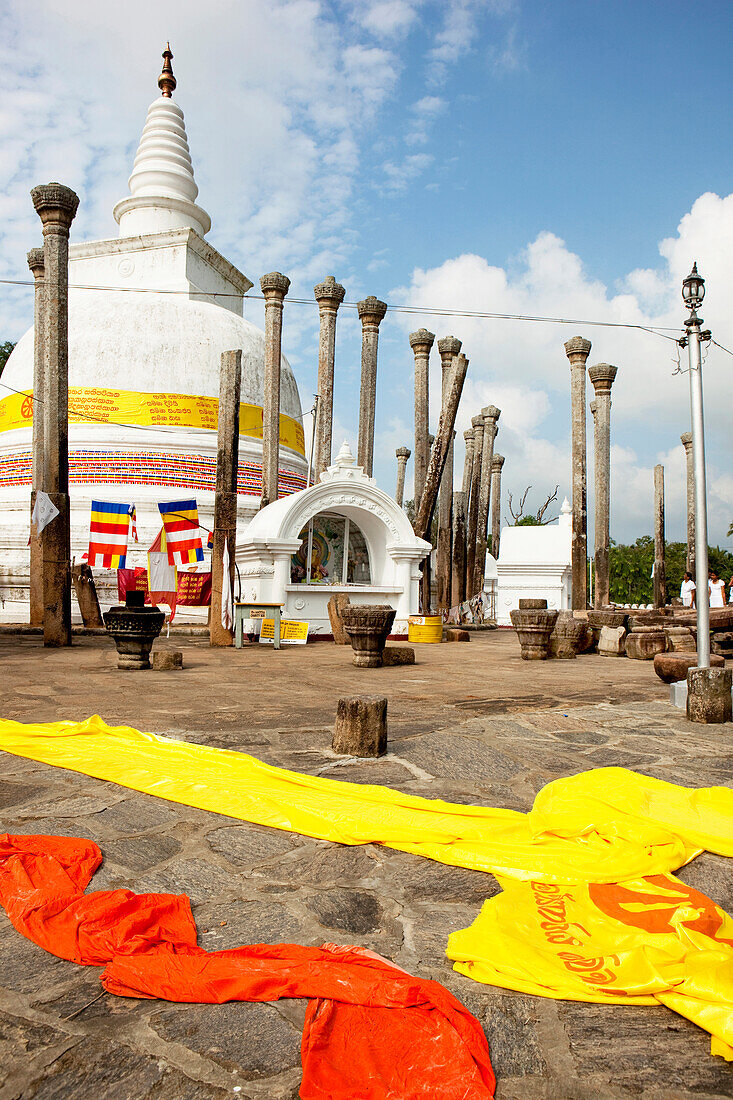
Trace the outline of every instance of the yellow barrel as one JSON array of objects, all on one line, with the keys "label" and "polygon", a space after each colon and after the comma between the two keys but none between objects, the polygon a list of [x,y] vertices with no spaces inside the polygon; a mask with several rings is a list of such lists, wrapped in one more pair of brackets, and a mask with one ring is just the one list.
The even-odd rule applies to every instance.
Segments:
[{"label": "yellow barrel", "polygon": [[408,641],[415,643],[440,643],[442,640],[443,624],[441,616],[410,616],[408,620]]}]

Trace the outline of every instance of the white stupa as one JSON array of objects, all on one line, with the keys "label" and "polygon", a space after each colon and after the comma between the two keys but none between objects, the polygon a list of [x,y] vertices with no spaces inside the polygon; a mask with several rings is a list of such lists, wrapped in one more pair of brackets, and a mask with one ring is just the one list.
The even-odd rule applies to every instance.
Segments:
[{"label": "white stupa", "polygon": [[[135,503],[140,542],[137,554],[131,540],[127,564],[144,564],[144,553],[160,529],[158,502],[196,496],[202,525],[212,529],[217,446],[216,417],[221,352],[242,349],[241,425],[239,459],[239,528],[243,531],[260,504],[264,333],[243,318],[243,296],[253,283],[205,240],[212,221],[200,206],[181,108],[170,98],[176,85],[166,48],[159,97],[150,105],[129,184],[129,194],[113,208],[120,238],[71,245],[69,279],[69,465],[72,554],[79,561],[88,547],[90,499]],[[29,570],[28,534],[31,475],[31,402],[13,393],[0,401],[0,620],[27,622]],[[282,358],[280,494],[290,493],[304,487],[306,465],[300,399],[291,368]],[[26,395],[33,389],[33,329],[21,338],[7,363],[1,381]],[[116,573],[96,575],[102,603],[116,599]]]}]

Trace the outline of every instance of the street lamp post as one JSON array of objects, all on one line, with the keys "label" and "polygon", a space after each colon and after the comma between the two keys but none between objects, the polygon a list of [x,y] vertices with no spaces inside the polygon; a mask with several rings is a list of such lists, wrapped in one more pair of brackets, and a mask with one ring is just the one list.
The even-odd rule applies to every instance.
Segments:
[{"label": "street lamp post", "polygon": [[695,261],[691,274],[683,281],[682,290],[683,300],[690,310],[690,316],[684,321],[687,334],[679,342],[681,347],[688,347],[695,506],[695,548],[698,668],[710,669],[710,618],[709,609],[707,508],[701,352],[701,339],[711,339],[710,331],[701,332],[702,318],[698,317],[696,310],[702,303],[705,291],[703,278],[698,274]]}]

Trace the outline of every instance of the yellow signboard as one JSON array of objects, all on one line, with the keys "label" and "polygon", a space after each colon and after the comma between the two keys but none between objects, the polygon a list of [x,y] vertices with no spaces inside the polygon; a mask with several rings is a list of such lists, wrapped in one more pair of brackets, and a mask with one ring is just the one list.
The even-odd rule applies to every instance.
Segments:
[{"label": "yellow signboard", "polygon": [[[281,645],[303,645],[307,642],[309,627],[309,622],[281,619]],[[264,619],[262,623],[259,641],[264,644],[274,644],[274,619]]]},{"label": "yellow signboard", "polygon": [[[204,428],[216,431],[218,426],[218,399],[209,397],[170,393],[151,393],[95,388],[70,387],[69,392],[69,423],[99,422],[124,425]],[[0,432],[31,426],[33,415],[32,389],[20,394],[15,394],[0,400]],[[284,445],[305,456],[305,443],[303,429],[299,421],[280,413],[280,441]],[[263,411],[261,407],[242,403],[240,407],[240,434],[254,438],[262,438]]]}]

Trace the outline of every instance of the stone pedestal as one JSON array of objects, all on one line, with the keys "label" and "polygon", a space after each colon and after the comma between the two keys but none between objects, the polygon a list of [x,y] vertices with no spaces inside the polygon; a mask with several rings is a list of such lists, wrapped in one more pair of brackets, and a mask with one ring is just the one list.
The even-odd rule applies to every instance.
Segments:
[{"label": "stone pedestal", "polygon": [[549,641],[548,656],[552,659],[575,659],[585,643],[588,627],[585,621],[573,617],[572,612],[562,610],[558,615]]},{"label": "stone pedestal", "polygon": [[730,670],[710,667],[710,669],[693,668],[688,671],[687,678],[688,689],[687,706],[687,716],[690,721],[705,724],[720,724],[732,721],[732,699],[731,695],[732,675]]},{"label": "stone pedestal", "polygon": [[665,635],[667,639],[667,651],[671,653],[696,653],[696,641],[691,629],[685,626],[664,627]]},{"label": "stone pedestal", "polygon": [[544,660],[548,658],[549,640],[557,618],[558,612],[554,610],[538,609],[517,609],[510,612],[512,624],[516,631],[521,649],[521,657],[525,660]]},{"label": "stone pedestal", "polygon": [[384,754],[387,749],[387,699],[383,697],[354,697],[338,699],[336,721],[332,742],[333,749],[337,754],[361,757],[376,757]]},{"label": "stone pedestal", "polygon": [[349,605],[342,610],[342,619],[344,628],[349,637],[354,653],[353,662],[356,667],[373,668],[382,667],[384,648],[397,612],[388,605]]},{"label": "stone pedestal", "polygon": [[150,668],[150,651],[163,626],[165,618],[164,612],[155,607],[146,607],[139,604],[139,599],[144,597],[144,592],[128,592],[126,606],[116,606],[104,613],[104,625],[115,643],[118,655],[118,668],[122,670],[144,670]]},{"label": "stone pedestal", "polygon": [[596,646],[600,640],[601,631],[603,627],[621,627],[625,630],[628,620],[628,615],[623,612],[607,609],[588,611],[587,621],[593,632],[594,639]]}]

